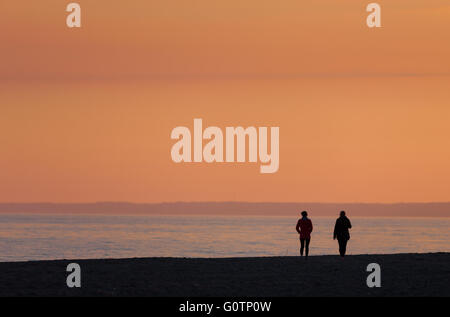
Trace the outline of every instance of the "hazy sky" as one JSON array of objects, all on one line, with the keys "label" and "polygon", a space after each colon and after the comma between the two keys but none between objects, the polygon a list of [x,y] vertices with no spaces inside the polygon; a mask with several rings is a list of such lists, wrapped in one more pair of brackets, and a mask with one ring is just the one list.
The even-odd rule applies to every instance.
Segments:
[{"label": "hazy sky", "polygon": [[[76,202],[121,200],[141,202],[215,200],[353,202],[450,201],[450,3],[446,0],[377,1],[382,7],[382,29],[370,29],[365,25],[367,1],[346,1],[342,3],[332,0],[298,1],[291,0],[187,1],[78,1],[82,8],[82,29],[70,29],[65,26],[67,0],[42,0],[38,1],[2,1],[0,25],[0,202],[29,202],[34,201]],[[174,127],[184,125],[192,128],[193,118],[202,118],[205,126],[280,126],[280,170],[274,174],[259,174],[259,164],[174,164],[170,157],[170,132]]]}]

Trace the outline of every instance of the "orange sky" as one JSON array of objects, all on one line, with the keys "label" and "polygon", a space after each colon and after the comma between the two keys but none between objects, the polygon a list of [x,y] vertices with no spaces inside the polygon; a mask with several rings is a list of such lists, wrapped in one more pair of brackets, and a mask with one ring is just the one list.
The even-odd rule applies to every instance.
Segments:
[{"label": "orange sky", "polygon": [[[3,1],[0,5],[0,110],[0,202],[29,202],[34,201],[75,202],[114,200],[142,202],[235,200],[256,201],[381,202],[449,201],[450,175],[450,6],[447,0],[378,1],[382,7],[382,29],[369,29],[365,24],[367,1],[282,1],[255,0],[227,1],[133,1],[112,3],[103,0],[79,1],[83,12],[81,29],[68,29],[65,25],[65,3],[59,0]],[[280,170],[274,174],[259,174],[259,163],[231,164],[174,164],[170,158],[170,131],[177,126],[192,126],[193,118],[203,118],[204,125],[227,126],[280,126]]]}]

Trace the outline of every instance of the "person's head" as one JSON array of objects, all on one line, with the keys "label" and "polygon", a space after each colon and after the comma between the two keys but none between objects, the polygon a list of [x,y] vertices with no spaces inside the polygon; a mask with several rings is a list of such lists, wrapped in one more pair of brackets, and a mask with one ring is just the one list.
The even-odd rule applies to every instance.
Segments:
[{"label": "person's head", "polygon": [[340,214],[341,217],[344,217],[346,215],[345,211],[341,211]]},{"label": "person's head", "polygon": [[301,213],[302,217],[307,217],[308,213],[307,215],[307,211],[302,211]]}]

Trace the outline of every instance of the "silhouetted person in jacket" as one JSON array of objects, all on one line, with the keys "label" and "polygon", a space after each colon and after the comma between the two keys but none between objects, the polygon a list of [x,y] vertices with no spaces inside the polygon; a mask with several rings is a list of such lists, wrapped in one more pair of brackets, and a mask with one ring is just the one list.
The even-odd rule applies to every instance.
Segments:
[{"label": "silhouetted person in jacket", "polygon": [[342,258],[345,256],[347,243],[350,238],[349,229],[353,227],[352,226],[350,220],[346,217],[345,212],[346,211],[342,211],[340,212],[340,216],[336,221],[334,232],[333,239],[337,239],[339,244],[339,252]]},{"label": "silhouetted person in jacket", "polygon": [[313,229],[312,221],[308,218],[307,217],[307,211],[303,211],[301,212],[302,218],[298,220],[296,227],[296,231],[299,233],[300,237],[300,256],[303,256],[303,252],[305,249],[305,259],[307,259],[309,252],[309,246],[311,237],[311,233]]}]

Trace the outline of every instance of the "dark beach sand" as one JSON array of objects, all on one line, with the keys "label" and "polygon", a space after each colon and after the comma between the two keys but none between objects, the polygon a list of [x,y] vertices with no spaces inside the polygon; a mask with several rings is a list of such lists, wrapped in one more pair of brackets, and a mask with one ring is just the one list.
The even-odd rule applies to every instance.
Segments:
[{"label": "dark beach sand", "polygon": [[[0,296],[172,296],[192,297],[197,296],[299,296],[450,296],[450,253],[434,253],[430,254],[361,255],[348,256],[343,260],[337,256],[311,256],[307,262],[298,257],[275,257],[207,259],[203,258],[143,258],[121,259],[40,261],[0,263]],[[373,261],[381,265],[382,288],[371,289],[366,286],[366,266]],[[82,272],[82,287],[70,289],[66,286],[66,265],[72,262],[80,264]]]}]

